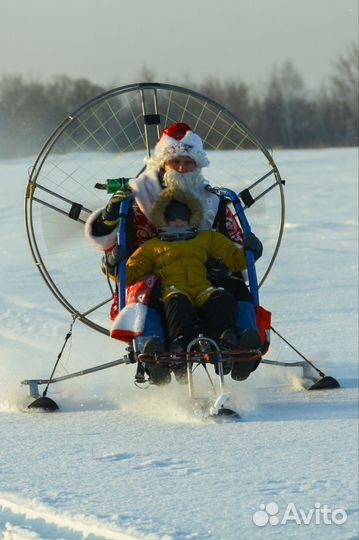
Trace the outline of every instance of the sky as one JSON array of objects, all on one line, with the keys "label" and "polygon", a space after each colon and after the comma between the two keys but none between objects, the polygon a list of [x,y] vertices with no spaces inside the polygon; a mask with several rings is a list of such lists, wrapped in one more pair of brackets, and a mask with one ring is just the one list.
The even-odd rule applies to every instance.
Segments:
[{"label": "sky", "polygon": [[86,78],[106,88],[140,82],[146,69],[150,71],[154,82],[184,83],[191,81],[198,83],[213,76],[221,80],[238,80],[258,86],[266,81],[272,70],[290,60],[302,76],[307,87],[315,90],[329,76],[338,57],[347,51],[351,43],[358,43],[358,0],[104,0],[0,0],[0,77],[11,74],[20,74],[29,79],[45,81],[56,75],[67,75],[72,78]]}]

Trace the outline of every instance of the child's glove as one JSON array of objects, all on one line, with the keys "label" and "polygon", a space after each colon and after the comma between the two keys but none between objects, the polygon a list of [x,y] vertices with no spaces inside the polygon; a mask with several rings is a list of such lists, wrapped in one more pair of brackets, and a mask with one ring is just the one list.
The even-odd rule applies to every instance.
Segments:
[{"label": "child's glove", "polygon": [[126,249],[121,246],[116,245],[110,252],[106,252],[102,258],[101,265],[101,269],[104,274],[108,275],[114,279],[118,276],[118,270],[120,262],[127,258]]},{"label": "child's glove", "polygon": [[216,283],[229,277],[231,273],[227,266],[223,262],[221,258],[217,258],[213,259],[208,259],[205,264],[207,271],[207,277],[211,282]]},{"label": "child's glove", "polygon": [[256,237],[254,233],[250,232],[249,234],[245,236],[244,240],[243,245],[244,250],[249,250],[253,252],[254,258],[256,262],[262,255],[263,253],[263,246],[260,240]]}]

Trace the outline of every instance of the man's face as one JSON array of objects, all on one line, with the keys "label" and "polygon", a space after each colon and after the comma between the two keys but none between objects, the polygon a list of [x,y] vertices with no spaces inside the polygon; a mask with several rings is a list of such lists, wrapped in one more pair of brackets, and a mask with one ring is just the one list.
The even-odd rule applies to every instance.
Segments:
[{"label": "man's face", "polygon": [[180,156],[169,160],[164,164],[164,168],[166,172],[172,170],[174,170],[180,173],[184,173],[191,172],[196,168],[196,162],[192,159],[188,157],[184,156]]}]

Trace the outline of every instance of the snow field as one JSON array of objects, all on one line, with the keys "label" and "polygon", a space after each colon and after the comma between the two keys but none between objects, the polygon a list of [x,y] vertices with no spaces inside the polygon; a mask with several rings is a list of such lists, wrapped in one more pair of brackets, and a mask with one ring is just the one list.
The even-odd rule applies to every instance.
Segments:
[{"label": "snow field", "polygon": [[[31,259],[22,222],[22,201],[30,159],[0,161],[0,175],[4,181],[1,201],[2,257],[0,264],[1,347],[0,446],[0,537],[4,540],[160,539],[165,540],[307,539],[358,539],[358,475],[357,204],[357,149],[329,149],[317,150],[278,151],[275,157],[286,183],[287,219],[282,248],[272,271],[260,292],[263,305],[273,311],[273,326],[325,372],[341,380],[341,390],[313,393],[302,390],[297,370],[262,366],[243,384],[230,383],[234,400],[244,419],[239,423],[214,424],[192,416],[182,388],[174,384],[170,388],[139,390],[133,386],[134,366],[121,366],[54,386],[49,394],[61,405],[61,414],[23,413],[27,393],[20,385],[20,380],[48,376],[69,326],[70,318],[46,287]],[[78,323],[74,327],[72,342],[64,352],[59,375],[120,357],[124,347]],[[290,503],[305,514],[315,509],[320,522],[298,523],[295,519],[280,523]],[[297,355],[273,335],[269,359],[296,361]],[[343,509],[347,517],[345,524],[324,523],[324,505],[332,510]],[[258,511],[267,523],[261,527],[253,521]]]}]

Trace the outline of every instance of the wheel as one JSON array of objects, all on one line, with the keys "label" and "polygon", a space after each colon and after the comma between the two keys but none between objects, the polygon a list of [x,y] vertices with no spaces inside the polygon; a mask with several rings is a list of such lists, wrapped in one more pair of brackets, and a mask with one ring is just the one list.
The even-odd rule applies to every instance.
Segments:
[{"label": "wheel", "polygon": [[239,193],[248,189],[251,197],[258,200],[247,211],[254,231],[265,244],[265,254],[257,263],[260,286],[264,282],[276,258],[284,227],[284,197],[280,173],[270,153],[247,126],[221,105],[196,92],[173,85],[156,83],[140,83],[117,88],[96,97],[66,117],[45,143],[30,171],[25,197],[25,218],[27,235],[35,263],[50,290],[72,315],[99,332],[110,334],[109,304],[112,299],[112,291],[99,268],[101,255],[90,247],[84,235],[84,224],[92,211],[106,204],[109,196],[105,191],[96,189],[95,184],[103,182],[108,178],[133,177],[140,173],[144,165],[143,159],[150,154],[164,127],[178,121],[188,123],[202,138],[211,163],[204,173],[212,185],[229,187]]}]

